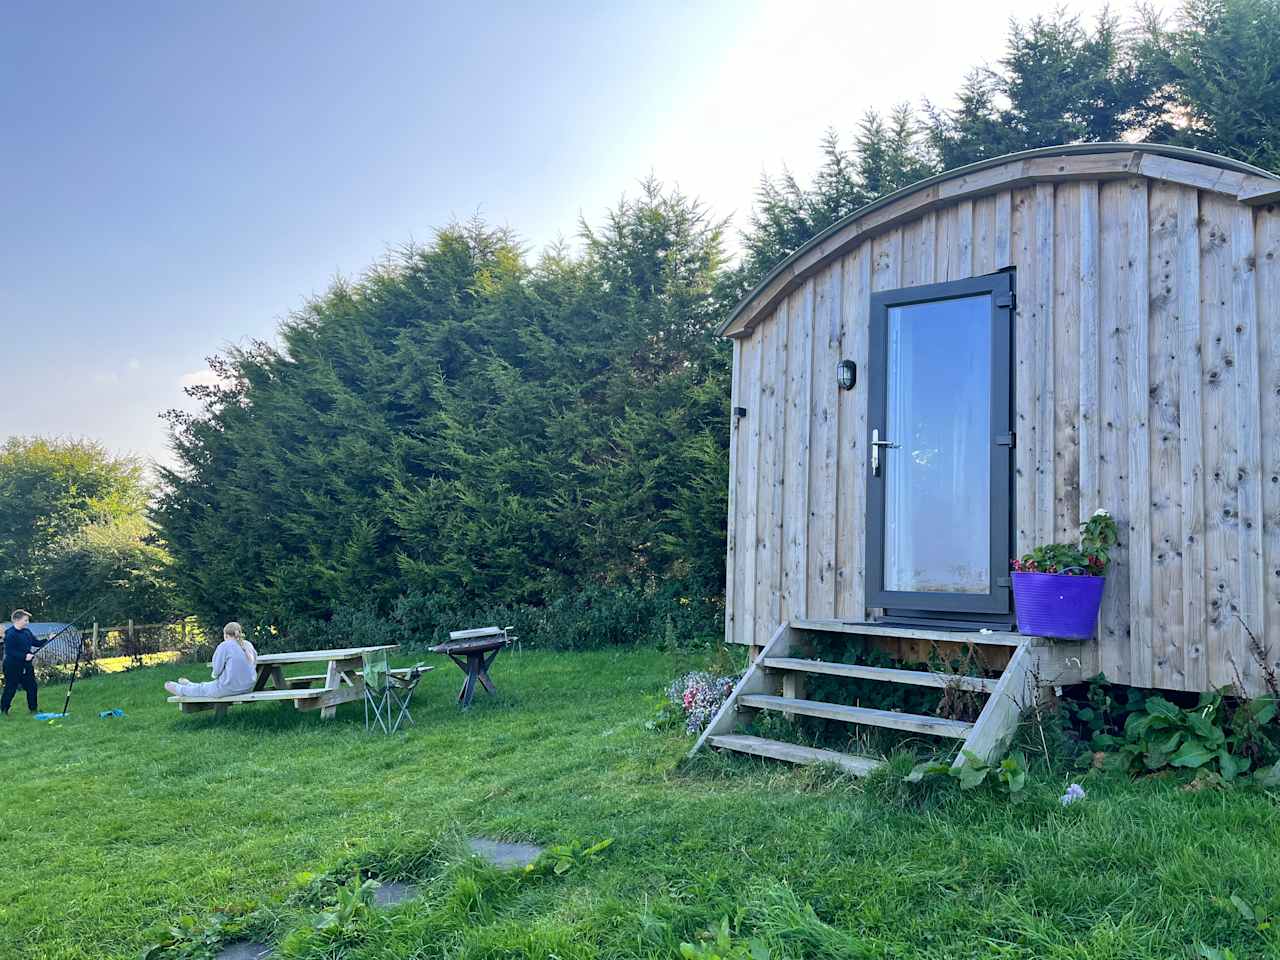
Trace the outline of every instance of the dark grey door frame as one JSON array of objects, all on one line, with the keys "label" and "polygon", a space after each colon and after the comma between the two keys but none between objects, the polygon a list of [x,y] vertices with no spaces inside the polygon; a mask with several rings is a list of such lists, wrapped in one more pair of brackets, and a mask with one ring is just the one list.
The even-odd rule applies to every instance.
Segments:
[{"label": "dark grey door frame", "polygon": [[879,476],[873,474],[870,455],[867,459],[866,603],[869,608],[880,608],[902,615],[921,614],[927,617],[951,614],[962,620],[989,618],[995,621],[1006,620],[1011,613],[1009,563],[1013,548],[1013,322],[1016,279],[1013,270],[968,279],[875,293],[871,295],[868,418],[868,443],[874,429],[886,440],[887,398],[887,334],[888,310],[893,307],[989,294],[991,299],[992,355],[990,466],[991,491],[990,506],[991,537],[989,594],[981,595],[884,590],[885,504],[885,479],[893,464],[893,457],[885,457]]}]

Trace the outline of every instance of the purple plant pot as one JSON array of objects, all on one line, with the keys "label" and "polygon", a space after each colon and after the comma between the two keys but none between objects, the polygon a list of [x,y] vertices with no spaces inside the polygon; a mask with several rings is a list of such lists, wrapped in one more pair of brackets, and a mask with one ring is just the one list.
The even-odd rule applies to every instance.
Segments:
[{"label": "purple plant pot", "polygon": [[1043,573],[1012,572],[1011,577],[1019,632],[1027,635],[1071,639],[1091,639],[1095,634],[1099,610],[1106,577]]}]

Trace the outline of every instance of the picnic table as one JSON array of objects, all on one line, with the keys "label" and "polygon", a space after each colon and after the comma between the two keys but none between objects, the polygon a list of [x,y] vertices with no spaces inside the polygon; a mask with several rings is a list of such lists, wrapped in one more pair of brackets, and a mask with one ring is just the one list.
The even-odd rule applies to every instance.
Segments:
[{"label": "picnic table", "polygon": [[[167,701],[179,704],[180,712],[189,713],[212,709],[221,717],[232,704],[292,700],[298,710],[319,710],[322,719],[334,718],[338,704],[364,700],[364,683],[361,669],[365,655],[383,651],[395,651],[399,645],[386,645],[266,654],[259,654],[256,663],[256,680],[251,692],[221,697],[192,697],[170,696]],[[285,677],[284,666],[302,663],[325,663],[325,672],[303,676]]]},{"label": "picnic table", "polygon": [[457,699],[464,709],[471,705],[477,682],[491,695],[497,691],[488,674],[488,670],[498,655],[512,640],[505,629],[494,627],[487,627],[450,632],[450,641],[430,648],[434,652],[447,655],[466,675]]}]

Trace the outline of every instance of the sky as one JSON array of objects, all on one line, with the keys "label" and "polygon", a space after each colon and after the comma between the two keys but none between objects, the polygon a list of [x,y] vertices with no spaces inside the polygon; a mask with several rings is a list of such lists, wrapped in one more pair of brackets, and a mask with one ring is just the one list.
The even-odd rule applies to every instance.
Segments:
[{"label": "sky", "polygon": [[[717,215],[744,226],[760,176],[787,168],[805,181],[817,167],[819,137],[830,127],[850,136],[864,112],[927,99],[945,106],[970,68],[999,59],[1010,19],[1052,10],[1060,0],[898,0],[894,3],[722,2],[509,3],[311,2],[128,3],[0,0],[0,411],[0,439],[15,434],[91,438],[118,452],[169,463],[162,410],[189,406],[182,386],[207,380],[206,357],[250,338],[271,338],[280,321],[339,276],[355,277],[393,246],[430,239],[434,228],[475,215],[513,229],[533,253],[552,241],[574,239],[580,216],[593,222],[649,174],[702,200]],[[1069,7],[1091,19],[1103,2],[1076,0]]]}]

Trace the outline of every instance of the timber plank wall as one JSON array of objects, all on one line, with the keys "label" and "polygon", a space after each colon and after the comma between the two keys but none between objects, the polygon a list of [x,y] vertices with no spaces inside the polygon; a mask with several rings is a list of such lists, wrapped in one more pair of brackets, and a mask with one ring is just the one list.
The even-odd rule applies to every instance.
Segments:
[{"label": "timber plank wall", "polygon": [[[1016,269],[1015,366],[1015,543],[1019,555],[1037,543],[1074,539],[1080,523],[1100,507],[1115,515],[1121,534],[1086,675],[1101,670],[1118,683],[1198,691],[1240,680],[1256,692],[1263,681],[1239,618],[1280,654],[1280,212],[1276,181],[1132,148],[1125,152],[1023,160],[940,181],[852,221],[800,252],[738,309],[725,331],[733,340],[733,406],[747,412],[731,418],[726,640],[762,646],[781,622],[792,618],[865,620],[864,548],[867,427],[869,293]],[[855,389],[837,390],[834,368],[845,357],[858,365]]]}]

